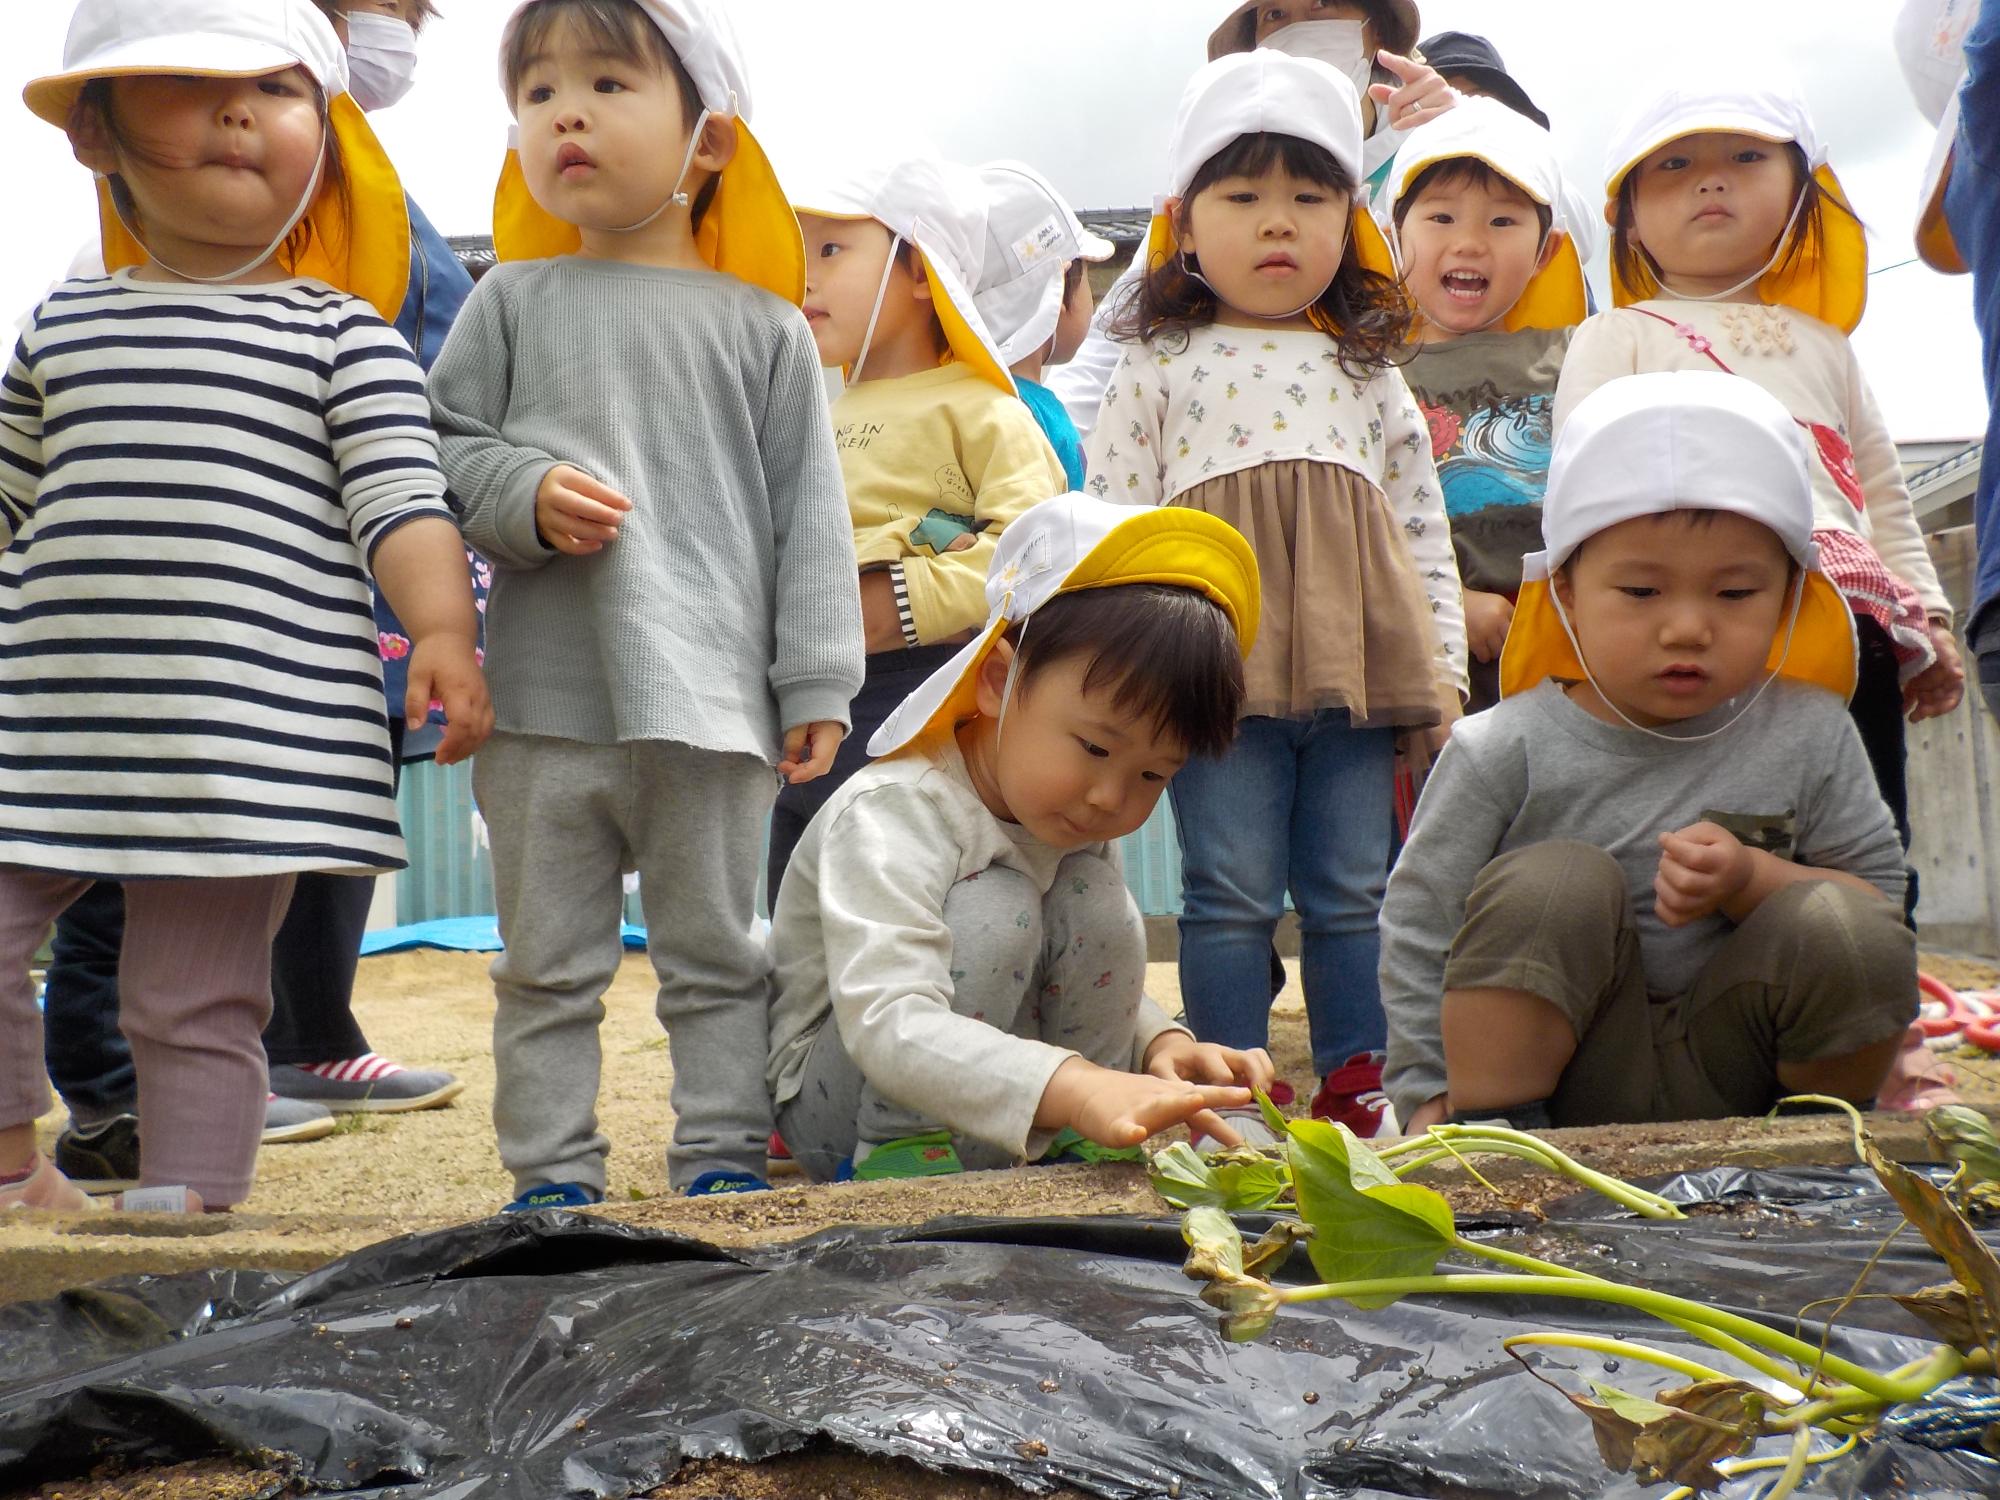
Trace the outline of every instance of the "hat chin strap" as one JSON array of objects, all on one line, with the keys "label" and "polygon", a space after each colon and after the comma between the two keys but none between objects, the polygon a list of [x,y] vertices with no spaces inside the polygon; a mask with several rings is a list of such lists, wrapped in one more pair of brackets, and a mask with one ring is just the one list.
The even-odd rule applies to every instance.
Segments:
[{"label": "hat chin strap", "polygon": [[1721,725],[1698,734],[1674,735],[1640,724],[1627,715],[1596,681],[1564,606],[1551,583],[1549,595],[1588,683],[1615,715],[1629,728],[1663,741],[1676,744],[1697,743],[1714,738],[1728,731],[1747,714],[1774,681],[1781,675],[1791,647],[1806,584],[1806,569],[1800,568],[1785,632],[1784,645],[1777,668],[1770,672],[1740,709]]},{"label": "hat chin strap", "polygon": [[1328,289],[1324,287],[1310,299],[1290,311],[1266,314],[1244,309],[1227,302],[1212,284],[1208,282],[1203,274],[1188,263],[1184,250],[1177,250],[1176,254],[1183,274],[1198,282],[1214,296],[1218,303],[1244,315],[1264,321],[1275,322],[1295,317],[1313,308]]},{"label": "hat chin strap", "polygon": [[[1022,619],[1019,635],[1014,643],[1003,691],[999,712],[996,719],[995,742],[996,752],[1003,736],[1006,717],[1012,698],[1021,662],[1021,649],[1032,620],[1032,613]],[[1003,617],[1012,600],[1011,594],[1002,606]]]},{"label": "hat chin strap", "polygon": [[[108,193],[113,211],[122,226],[145,251],[151,261],[177,278],[190,283],[216,285],[231,283],[241,276],[265,264],[276,255],[308,213],[322,182],[330,132],[327,113],[322,109],[322,146],[300,201],[272,241],[252,258],[228,272],[208,275],[187,272],[168,263],[146,243],[140,231],[126,215],[115,186]],[[99,173],[100,179],[109,180],[109,174]]]},{"label": "hat chin strap", "polygon": [[872,340],[897,258],[905,242],[900,234],[892,233],[892,238],[860,348],[844,383],[849,386],[857,382],[872,344]]},{"label": "hat chin strap", "polygon": [[697,118],[672,190],[656,209],[635,223],[615,228],[608,232],[619,234],[635,233],[648,227],[663,215],[669,207],[688,207],[691,201],[690,196],[683,189],[683,185],[701,141],[706,124],[714,117],[712,112],[704,106]]},{"label": "hat chin strap", "polygon": [[1802,185],[1786,223],[1765,263],[1747,277],[1730,287],[1720,291],[1708,293],[1685,292],[1673,287],[1649,250],[1644,254],[1658,284],[1675,298],[1701,302],[1715,302],[1734,295],[1758,282],[1775,267],[1785,252],[1806,200],[1807,189]]}]

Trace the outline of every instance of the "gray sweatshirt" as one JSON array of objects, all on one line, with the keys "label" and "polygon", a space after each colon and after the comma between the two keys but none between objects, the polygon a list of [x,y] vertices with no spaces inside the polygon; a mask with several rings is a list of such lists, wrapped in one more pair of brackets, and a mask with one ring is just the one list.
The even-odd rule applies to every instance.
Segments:
[{"label": "gray sweatshirt", "polygon": [[[1710,739],[1671,743],[1590,716],[1551,681],[1458,724],[1424,791],[1409,836],[1389,883],[1381,917],[1381,985],[1389,1032],[1385,1086],[1402,1118],[1446,1088],[1439,1018],[1446,961],[1464,919],[1468,895],[1484,866],[1501,853],[1548,840],[1576,840],[1606,849],[1624,871],[1648,989],[1659,997],[1686,994],[1732,925],[1722,914],[1670,929],[1655,915],[1653,885],[1661,855],[1657,835],[1706,819],[1719,822],[1748,843],[1801,864],[1842,871],[1870,881],[1900,906],[1906,878],[1898,835],[1844,704],[1828,692],[1779,679],[1730,728]],[[1740,708],[1740,699],[1678,726],[1682,735],[1699,735],[1725,722]]]},{"label": "gray sweatshirt", "polygon": [[[854,545],[814,345],[798,309],[733,277],[568,257],[496,267],[468,299],[430,377],[445,474],[464,507],[466,540],[496,565],[488,612],[486,670],[499,730],[604,744],[656,738],[776,761],[784,728],[815,721],[845,722],[864,664]],[[591,556],[561,555],[540,540],[533,511],[537,487],[556,462],[571,464],[634,501],[617,539]]]}]

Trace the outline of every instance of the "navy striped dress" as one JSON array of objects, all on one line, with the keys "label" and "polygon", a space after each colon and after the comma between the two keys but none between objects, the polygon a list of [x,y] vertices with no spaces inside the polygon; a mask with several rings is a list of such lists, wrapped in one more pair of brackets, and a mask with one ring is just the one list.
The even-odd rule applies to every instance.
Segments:
[{"label": "navy striped dress", "polygon": [[393,798],[380,663],[364,560],[398,524],[422,516],[448,517],[422,374],[407,347],[366,304],[311,280],[243,287],[136,281],[127,273],[63,283],[38,307],[0,384],[0,768],[0,863],[113,878],[247,876],[319,869],[384,870],[406,863]]}]

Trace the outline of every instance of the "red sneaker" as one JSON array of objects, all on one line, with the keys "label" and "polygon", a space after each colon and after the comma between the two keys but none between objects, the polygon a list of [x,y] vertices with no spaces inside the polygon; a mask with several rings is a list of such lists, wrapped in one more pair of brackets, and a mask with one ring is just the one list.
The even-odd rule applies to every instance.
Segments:
[{"label": "red sneaker", "polygon": [[796,1174],[801,1171],[778,1131],[772,1130],[767,1145],[767,1178]]},{"label": "red sneaker", "polygon": [[1377,1051],[1353,1055],[1342,1066],[1329,1073],[1310,1104],[1310,1115],[1346,1126],[1357,1138],[1368,1139],[1395,1134],[1399,1128],[1395,1114],[1381,1088],[1385,1053]]},{"label": "red sneaker", "polygon": [[1282,1079],[1275,1079],[1266,1093],[1274,1105],[1280,1108],[1290,1107],[1295,1101],[1295,1091],[1289,1083]]}]

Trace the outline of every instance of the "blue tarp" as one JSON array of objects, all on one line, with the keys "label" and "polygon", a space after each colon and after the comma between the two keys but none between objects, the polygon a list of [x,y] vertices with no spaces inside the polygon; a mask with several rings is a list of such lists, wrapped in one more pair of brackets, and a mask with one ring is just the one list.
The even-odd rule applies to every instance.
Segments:
[{"label": "blue tarp", "polygon": [[[360,951],[363,956],[409,951],[426,948],[462,952],[498,952],[503,946],[498,933],[496,916],[488,915],[444,918],[372,931],[364,934]],[[621,926],[622,941],[627,949],[643,951],[647,945],[644,927],[627,923]]]}]

